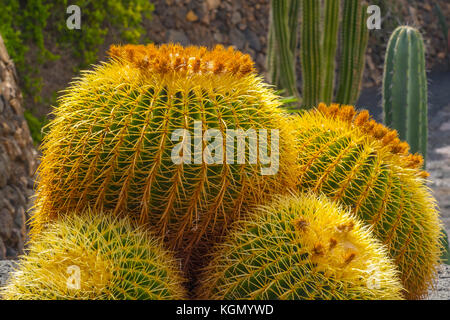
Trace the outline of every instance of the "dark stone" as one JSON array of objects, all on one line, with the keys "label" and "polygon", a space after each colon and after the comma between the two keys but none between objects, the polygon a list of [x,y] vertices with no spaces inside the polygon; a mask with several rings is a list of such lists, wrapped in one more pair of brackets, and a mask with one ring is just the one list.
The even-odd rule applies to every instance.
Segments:
[{"label": "dark stone", "polygon": [[168,42],[179,43],[184,46],[186,46],[190,44],[190,42],[186,35],[183,31],[171,29],[172,30],[168,30],[166,36]]},{"label": "dark stone", "polygon": [[9,239],[11,235],[13,226],[13,219],[10,212],[6,209],[0,209],[0,236],[4,239]]},{"label": "dark stone", "polygon": [[260,51],[261,49],[261,45],[258,36],[252,31],[248,28],[244,30],[244,33],[246,38],[249,43],[250,47],[256,51]]},{"label": "dark stone", "polygon": [[37,153],[33,144],[26,120],[23,115],[22,102],[22,94],[17,82],[17,76],[13,62],[9,58],[1,36],[0,37],[0,126],[0,259],[7,257],[13,258],[23,250],[23,246],[26,239],[26,223],[27,217],[25,211],[31,204],[30,197],[33,193],[33,176],[37,163]]},{"label": "dark stone", "polygon": [[236,46],[237,49],[243,50],[245,45],[245,39],[246,41],[244,34],[237,29],[235,28],[233,28],[230,33],[230,40],[231,44]]},{"label": "dark stone", "polygon": [[3,98],[4,97],[0,95],[0,113],[2,113],[4,109],[5,104]]},{"label": "dark stone", "polygon": [[0,260],[2,260],[6,258],[6,248],[1,237],[0,238]]},{"label": "dark stone", "polygon": [[17,256],[18,255],[18,251],[11,247],[6,247],[6,251],[5,254],[6,258],[12,258]]}]

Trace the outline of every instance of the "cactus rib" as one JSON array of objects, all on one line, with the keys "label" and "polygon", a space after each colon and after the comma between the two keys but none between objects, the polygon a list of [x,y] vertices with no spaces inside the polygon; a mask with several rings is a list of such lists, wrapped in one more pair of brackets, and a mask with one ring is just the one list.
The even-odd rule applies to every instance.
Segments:
[{"label": "cactus rib", "polygon": [[320,98],[321,78],[321,66],[320,29],[320,2],[313,0],[303,0],[301,9],[302,13],[301,40],[301,55],[302,77],[303,91],[302,89],[303,107],[310,108],[318,103]]},{"label": "cactus rib", "polygon": [[334,87],[336,54],[339,28],[339,22],[340,0],[325,0],[324,24],[324,28],[322,42],[322,49],[323,63],[322,61],[323,71],[320,100],[325,103],[331,103],[333,99]]},{"label": "cactus rib", "polygon": [[[288,11],[291,9],[294,10],[298,6],[294,3],[300,0],[293,0],[289,1],[281,0],[271,0],[271,8],[273,32],[271,39],[274,39],[278,63],[276,72],[280,74],[279,79],[280,83],[287,92],[285,93],[288,95],[299,97],[296,81],[295,64],[295,52],[290,51],[294,41],[292,38],[297,36],[295,30],[289,30],[289,27],[294,25],[295,18],[289,19]],[[291,12],[295,16],[296,12]],[[289,5],[293,2],[292,6]]]},{"label": "cactus rib", "polygon": [[363,19],[367,18],[366,6],[361,4],[361,0],[344,0],[344,6],[342,28],[342,42],[343,40],[339,77],[339,84],[336,96],[336,102],[343,104],[354,104],[358,98],[358,94],[361,83],[365,60],[364,55],[368,39],[368,30]]}]

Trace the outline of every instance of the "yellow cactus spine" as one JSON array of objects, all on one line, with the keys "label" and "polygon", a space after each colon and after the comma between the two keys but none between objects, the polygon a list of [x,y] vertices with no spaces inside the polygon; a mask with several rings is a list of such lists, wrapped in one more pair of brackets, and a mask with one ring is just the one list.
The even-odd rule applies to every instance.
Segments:
[{"label": "yellow cactus spine", "polygon": [[[262,201],[264,197],[286,184],[282,173],[275,170],[273,175],[262,173],[267,168],[287,168],[286,161],[295,162],[295,153],[286,152],[292,144],[282,140],[276,145],[276,131],[285,138],[284,115],[279,111],[277,98],[255,73],[251,58],[237,51],[218,46],[211,50],[199,47],[182,47],[178,45],[146,46],[111,46],[111,60],[85,73],[67,89],[55,109],[55,119],[49,125],[49,132],[43,144],[43,155],[39,172],[38,193],[32,233],[37,234],[49,220],[69,214],[75,214],[89,206],[99,210],[112,210],[114,214],[125,213],[167,237],[171,247],[188,251],[204,236],[220,235],[227,225],[237,217],[242,209]],[[265,129],[267,138],[267,154],[271,163],[262,163],[260,157],[252,163],[256,155],[249,145],[254,132],[261,141]],[[206,147],[214,141],[225,150],[222,158],[213,163],[205,162]],[[230,142],[224,137],[232,129],[244,134]],[[208,129],[215,130],[218,136],[205,136]],[[178,163],[173,160],[174,153],[182,159]],[[227,150],[238,151],[230,156]],[[181,136],[177,130],[185,131]]]},{"label": "yellow cactus spine", "polygon": [[109,215],[88,211],[79,216],[74,215],[50,224],[48,228],[36,237],[29,247],[28,254],[23,256],[16,271],[12,273],[10,280],[0,293],[3,298],[25,300],[81,299],[122,300],[127,299],[164,300],[185,298],[184,280],[179,269],[180,265],[153,235],[136,226],[126,218],[121,219],[113,218]]},{"label": "yellow cactus spine", "polygon": [[318,193],[323,193],[332,199],[349,206],[356,215],[365,222],[372,225],[374,234],[387,246],[391,257],[399,267],[404,286],[407,291],[406,297],[413,299],[423,297],[434,279],[439,262],[440,247],[439,240],[441,222],[438,217],[435,200],[426,184],[427,173],[421,170],[423,160],[420,155],[412,155],[408,153],[409,147],[407,143],[400,141],[396,131],[390,130],[370,119],[367,111],[356,112],[352,106],[326,105],[320,104],[317,110],[305,113],[294,120],[297,129],[298,147],[298,160],[300,167],[298,171],[298,185],[301,190],[309,189]]},{"label": "yellow cactus spine", "polygon": [[312,194],[304,194],[296,196],[282,196],[269,205],[259,207],[244,221],[240,222],[216,249],[211,262],[204,272],[198,293],[201,298],[214,299],[314,299],[320,300],[337,299],[401,299],[402,288],[395,265],[388,259],[386,250],[372,235],[370,231],[339,205],[323,196],[318,197]]}]

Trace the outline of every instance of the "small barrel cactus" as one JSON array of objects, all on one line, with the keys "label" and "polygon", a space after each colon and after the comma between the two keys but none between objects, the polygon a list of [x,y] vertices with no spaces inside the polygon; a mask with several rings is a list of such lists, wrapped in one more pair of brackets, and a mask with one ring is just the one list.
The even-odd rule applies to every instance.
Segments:
[{"label": "small barrel cactus", "polygon": [[105,214],[86,212],[79,216],[75,215],[54,222],[33,240],[30,245],[28,253],[22,257],[16,270],[12,274],[6,286],[0,292],[0,296],[6,299],[44,300],[63,299],[91,299],[112,300],[135,299],[182,299],[186,297],[183,278],[179,269],[179,265],[169,252],[165,251],[160,242],[148,232],[135,226],[128,218],[117,219]]},{"label": "small barrel cactus", "polygon": [[438,216],[435,200],[426,184],[427,173],[421,170],[423,160],[421,156],[408,153],[408,144],[399,139],[396,131],[390,130],[370,119],[367,111],[356,112],[352,106],[326,105],[320,104],[317,110],[307,112],[295,119],[298,141],[298,185],[301,190],[308,189],[318,193],[323,193],[329,197],[351,207],[352,211],[362,220],[372,226],[374,234],[387,246],[391,257],[399,267],[404,287],[407,291],[406,298],[419,298],[425,295],[436,274],[436,270],[439,264],[440,246],[439,240],[441,223]]},{"label": "small barrel cactus", "polygon": [[223,242],[217,246],[210,264],[205,269],[198,290],[199,297],[209,299],[315,299],[319,300],[338,299],[402,299],[402,288],[395,265],[390,261],[384,248],[372,235],[368,227],[364,226],[338,204],[324,197],[311,194],[301,194],[296,196],[282,196],[268,205],[258,207],[247,219],[237,224]]},{"label": "small barrel cactus", "polygon": [[55,110],[55,118],[49,125],[49,132],[43,143],[36,204],[37,209],[33,219],[32,235],[38,233],[47,222],[69,213],[74,214],[90,206],[98,210],[112,210],[114,214],[124,213],[149,226],[159,234],[167,237],[171,247],[188,251],[206,234],[211,239],[222,233],[226,226],[237,217],[244,208],[260,202],[268,195],[288,184],[289,174],[283,174],[289,160],[295,164],[295,154],[288,138],[289,130],[285,130],[284,114],[278,108],[280,101],[255,73],[251,58],[231,48],[216,47],[210,51],[201,47],[183,47],[179,45],[151,45],[112,46],[110,50],[112,60],[82,75],[62,96]]}]

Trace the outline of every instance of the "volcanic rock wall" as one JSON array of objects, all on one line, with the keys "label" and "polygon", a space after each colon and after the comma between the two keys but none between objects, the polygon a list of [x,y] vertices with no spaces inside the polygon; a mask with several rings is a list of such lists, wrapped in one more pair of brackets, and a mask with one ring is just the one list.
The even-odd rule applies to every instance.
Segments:
[{"label": "volcanic rock wall", "polygon": [[29,206],[29,198],[32,194],[33,178],[37,163],[36,159],[37,153],[34,147],[27,124],[24,117],[22,106],[22,95],[18,83],[17,75],[14,64],[10,59],[1,36],[0,37],[0,259],[11,258],[22,252],[26,236],[26,230],[27,210]]}]

